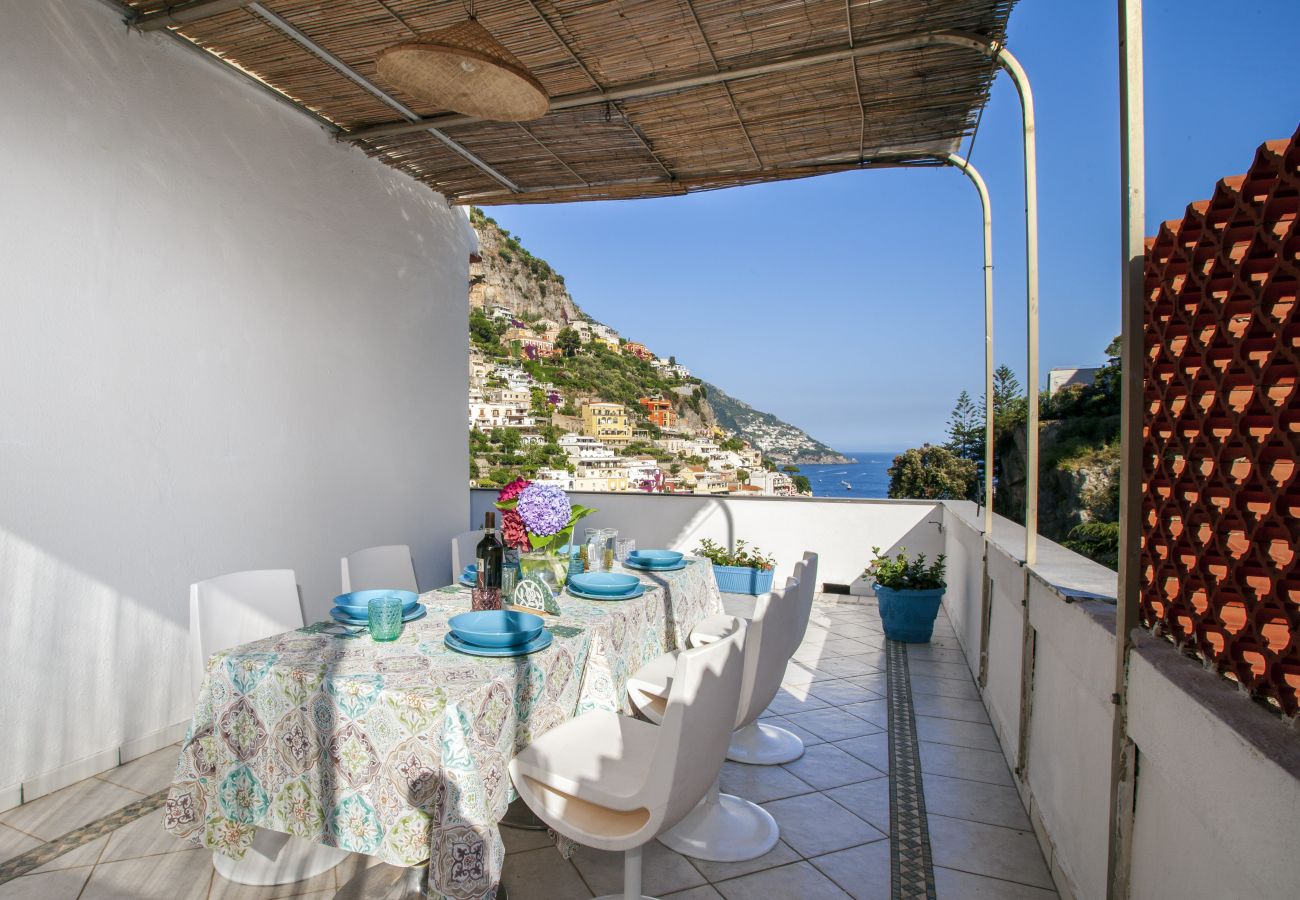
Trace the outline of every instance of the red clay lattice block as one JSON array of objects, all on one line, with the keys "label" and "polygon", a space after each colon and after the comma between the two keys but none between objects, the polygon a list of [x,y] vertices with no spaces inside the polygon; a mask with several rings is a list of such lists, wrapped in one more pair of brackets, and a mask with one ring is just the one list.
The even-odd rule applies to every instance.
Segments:
[{"label": "red clay lattice block", "polygon": [[1211,200],[1190,204],[1182,220],[1164,223],[1146,251],[1145,389],[1142,623],[1202,657],[1292,718],[1300,713],[1300,353],[1300,317],[1296,313],[1300,245],[1296,214],[1300,196],[1300,133],[1260,147],[1248,174],[1220,181]]}]

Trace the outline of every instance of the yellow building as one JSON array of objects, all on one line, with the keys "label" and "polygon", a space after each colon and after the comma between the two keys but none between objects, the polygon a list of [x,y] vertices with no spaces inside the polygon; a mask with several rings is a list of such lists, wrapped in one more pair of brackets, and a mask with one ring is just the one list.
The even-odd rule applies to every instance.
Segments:
[{"label": "yellow building", "polygon": [[584,403],[581,410],[582,418],[582,433],[613,447],[626,446],[633,438],[632,428],[625,408],[622,404],[606,402]]}]

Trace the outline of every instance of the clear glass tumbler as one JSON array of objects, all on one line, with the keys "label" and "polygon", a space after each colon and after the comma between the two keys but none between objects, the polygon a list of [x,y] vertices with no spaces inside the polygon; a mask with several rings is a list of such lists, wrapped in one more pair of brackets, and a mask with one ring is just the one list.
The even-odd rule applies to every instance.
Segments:
[{"label": "clear glass tumbler", "polygon": [[369,622],[368,622],[370,634],[375,641],[388,642],[396,640],[402,633],[403,603],[400,597],[389,595],[369,600],[368,604]]},{"label": "clear glass tumbler", "polygon": [[607,528],[601,530],[600,540],[601,548],[601,571],[611,571],[615,561],[615,552],[618,534],[617,529]]},{"label": "clear glass tumbler", "polygon": [[636,543],[635,539],[621,539],[616,541],[615,557],[620,564],[625,563],[628,557],[636,548]]}]

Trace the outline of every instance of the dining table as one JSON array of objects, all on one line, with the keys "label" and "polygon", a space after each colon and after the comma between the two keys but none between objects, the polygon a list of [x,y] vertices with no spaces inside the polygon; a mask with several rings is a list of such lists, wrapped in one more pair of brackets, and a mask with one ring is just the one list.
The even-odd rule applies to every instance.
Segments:
[{"label": "dining table", "polygon": [[470,589],[456,584],[421,594],[427,615],[405,624],[398,640],[378,643],[363,630],[353,635],[325,621],[218,652],[208,662],[164,810],[165,829],[196,844],[239,859],[260,827],[374,857],[398,867],[427,867],[427,894],[460,900],[495,897],[506,855],[498,824],[516,795],[506,767],[515,753],[550,729],[589,710],[627,712],[626,683],[631,674],[661,654],[682,647],[695,624],[723,610],[711,563],[689,556],[686,567],[666,573],[613,569],[640,577],[645,594],[628,600],[594,601],[560,593],[560,614],[543,617],[554,641],[545,649],[522,656],[495,658],[466,655],[445,645],[449,618],[470,609]]}]

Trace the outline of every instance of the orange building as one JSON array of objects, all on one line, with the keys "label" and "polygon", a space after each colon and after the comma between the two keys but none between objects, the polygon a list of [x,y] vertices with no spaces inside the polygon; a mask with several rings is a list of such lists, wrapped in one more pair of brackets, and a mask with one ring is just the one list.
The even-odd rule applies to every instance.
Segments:
[{"label": "orange building", "polygon": [[650,360],[655,356],[645,345],[635,342],[630,341],[623,345],[622,349],[625,354],[631,354],[642,360]]},{"label": "orange building", "polygon": [[650,421],[661,428],[673,428],[676,422],[676,417],[670,401],[660,398],[643,398],[638,401],[646,410]]}]

